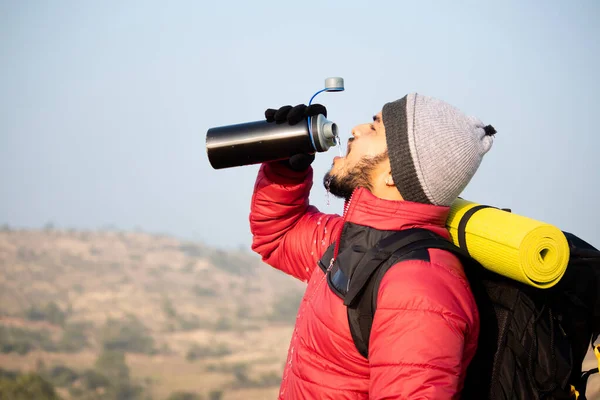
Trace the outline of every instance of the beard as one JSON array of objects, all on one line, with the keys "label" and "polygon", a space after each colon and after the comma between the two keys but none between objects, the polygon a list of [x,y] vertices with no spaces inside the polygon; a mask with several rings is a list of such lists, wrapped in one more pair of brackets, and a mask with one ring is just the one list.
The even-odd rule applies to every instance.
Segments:
[{"label": "beard", "polygon": [[364,187],[372,192],[371,174],[381,162],[388,158],[387,151],[379,155],[361,159],[354,167],[342,174],[332,174],[331,170],[325,174],[323,182],[325,189],[336,197],[341,198],[347,201],[349,200],[354,190],[359,187]]}]

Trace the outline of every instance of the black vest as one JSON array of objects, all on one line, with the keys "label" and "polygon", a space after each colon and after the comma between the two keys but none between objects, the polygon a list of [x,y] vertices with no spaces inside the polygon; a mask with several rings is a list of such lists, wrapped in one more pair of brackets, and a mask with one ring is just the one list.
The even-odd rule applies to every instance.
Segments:
[{"label": "black vest", "polygon": [[[353,300],[346,297],[350,289],[352,280],[357,268],[369,250],[378,244],[381,240],[389,237],[397,231],[387,230],[380,230],[350,222],[346,222],[343,226],[337,258],[331,263],[334,256],[335,247],[337,242],[333,242],[325,252],[319,261],[319,266],[327,276],[328,286],[336,295],[344,300],[347,305]],[[413,259],[429,261],[429,254],[426,249],[411,253],[409,258]],[[391,257],[387,263],[388,267],[400,260]],[[369,271],[361,271],[362,274],[368,274]],[[381,268],[386,271],[390,268]],[[375,291],[377,293],[378,286]]]}]

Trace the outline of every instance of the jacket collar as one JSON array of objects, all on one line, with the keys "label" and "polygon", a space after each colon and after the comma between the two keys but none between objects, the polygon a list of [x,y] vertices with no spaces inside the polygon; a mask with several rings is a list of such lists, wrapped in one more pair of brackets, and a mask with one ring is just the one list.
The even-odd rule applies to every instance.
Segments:
[{"label": "jacket collar", "polygon": [[384,200],[375,196],[366,188],[356,188],[345,207],[345,221],[367,226],[380,230],[402,230],[412,228],[422,228],[430,230],[444,237],[449,237],[445,224],[451,207],[431,205],[407,201]]}]

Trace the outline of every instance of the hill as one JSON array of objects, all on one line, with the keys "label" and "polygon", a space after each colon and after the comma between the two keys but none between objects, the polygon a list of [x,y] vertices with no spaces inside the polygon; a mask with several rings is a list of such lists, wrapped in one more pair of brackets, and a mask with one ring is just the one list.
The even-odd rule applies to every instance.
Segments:
[{"label": "hill", "polygon": [[263,264],[257,255],[243,250],[228,252],[167,237],[139,233],[62,231],[56,230],[32,231],[4,229],[0,234],[0,363],[4,371],[23,373],[36,371],[56,385],[61,398],[73,398],[111,398],[108,393],[115,388],[88,383],[85,373],[102,372],[102,357],[117,360],[121,354],[129,389],[136,388],[135,398],[166,399],[175,392],[197,393],[206,398],[238,399],[275,398],[297,307],[301,299],[303,284]]},{"label": "hill", "polygon": [[[166,236],[113,231],[90,232],[54,230],[11,230],[5,227],[0,234],[0,390],[19,392],[19,384],[37,391],[33,398],[54,399],[49,391],[66,400],[138,399],[201,400],[270,399],[276,398],[297,308],[304,289],[303,284],[263,264],[258,256],[246,250],[224,252],[198,243],[182,241]],[[600,394],[600,376],[590,378],[588,399]],[[591,352],[584,366],[591,369],[596,362]]]}]

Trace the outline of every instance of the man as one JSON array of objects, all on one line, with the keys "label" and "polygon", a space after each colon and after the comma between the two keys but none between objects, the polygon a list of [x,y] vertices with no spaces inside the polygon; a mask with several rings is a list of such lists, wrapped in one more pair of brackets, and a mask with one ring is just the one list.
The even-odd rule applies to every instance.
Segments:
[{"label": "man", "polygon": [[[395,231],[418,227],[449,237],[445,225],[450,205],[459,195],[475,173],[483,156],[491,147],[495,130],[442,101],[418,94],[409,94],[401,99],[384,105],[373,121],[353,128],[346,157],[336,157],[323,182],[331,193],[346,199],[343,216],[323,214],[307,202],[312,183],[312,168],[294,157],[286,162],[266,163],[262,165],[255,185],[250,218],[254,249],[269,264],[307,283],[307,289],[299,309],[280,388],[279,399],[451,399],[460,397],[467,368],[476,350],[479,328],[477,308],[462,267],[457,258],[443,250],[431,249],[421,258],[397,263],[384,276],[377,295],[377,305],[370,338],[368,360],[358,353],[350,333],[346,307],[330,286],[327,276],[344,255],[356,249],[367,249]],[[267,119],[282,121],[282,114],[295,115],[305,110],[307,106],[266,111]],[[324,272],[317,264],[332,242],[335,247]]]}]

